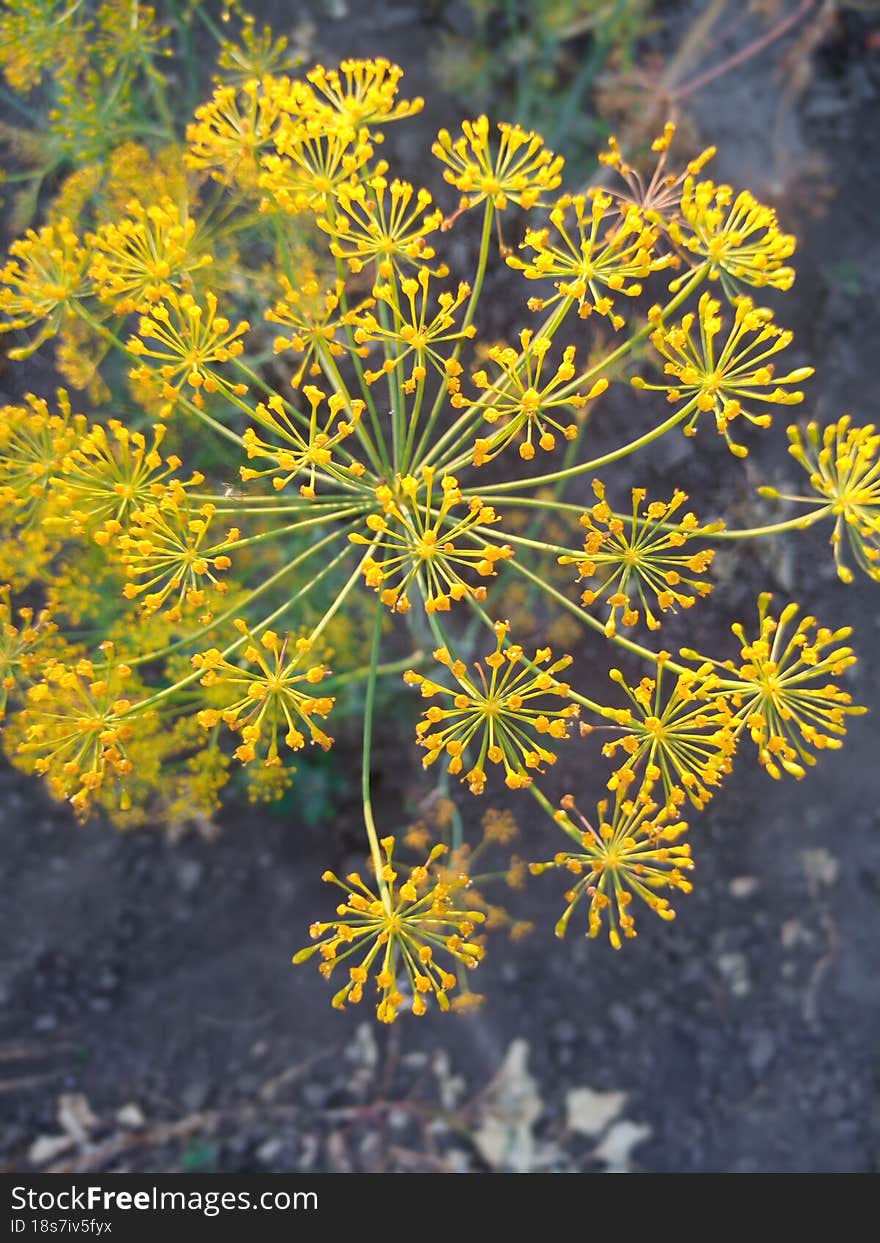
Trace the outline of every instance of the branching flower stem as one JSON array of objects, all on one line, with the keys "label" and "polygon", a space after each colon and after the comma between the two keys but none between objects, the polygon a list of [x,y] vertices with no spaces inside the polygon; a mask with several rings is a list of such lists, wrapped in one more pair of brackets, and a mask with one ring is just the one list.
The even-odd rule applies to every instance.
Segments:
[{"label": "branching flower stem", "polygon": [[392,908],[391,896],[383,874],[382,854],[372,808],[371,783],[371,760],[376,688],[379,674],[379,657],[385,612],[381,602],[377,602],[371,642],[370,663],[367,678],[363,730],[362,769],[362,796],[364,821],[369,843],[372,863],[383,904],[390,916]]},{"label": "branching flower stem", "polygon": [[[696,406],[692,401],[650,432],[593,461],[569,466],[555,472],[528,478],[529,486],[539,486],[576,477],[584,472],[627,456],[677,426]],[[581,373],[560,391],[560,395],[570,392],[574,393],[588,381],[609,370],[652,332],[654,326],[649,320],[625,342],[600,362]],[[702,282],[708,269],[702,264],[663,309],[664,318],[680,306]],[[471,459],[469,453],[443,462],[443,467],[453,473]],[[493,485],[495,492],[521,486],[520,479]],[[552,336],[559,323],[550,323],[541,328],[541,333]],[[465,413],[469,415],[478,410],[481,403],[477,403]],[[567,300],[562,300],[558,309],[568,311]],[[469,424],[457,442],[462,441],[471,428]],[[454,423],[450,433],[459,425]]]}]

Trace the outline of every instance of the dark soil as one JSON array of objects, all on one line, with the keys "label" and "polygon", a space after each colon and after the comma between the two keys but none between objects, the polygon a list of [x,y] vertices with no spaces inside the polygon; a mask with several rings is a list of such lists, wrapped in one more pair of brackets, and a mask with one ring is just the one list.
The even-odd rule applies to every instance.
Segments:
[{"label": "dark soil", "polygon": [[[619,953],[572,930],[562,944],[552,934],[562,895],[552,874],[513,896],[519,914],[536,922],[534,935],[514,947],[495,943],[476,980],[488,1001],[476,1015],[402,1020],[389,1031],[375,1027],[365,1006],[339,1015],[314,967],[291,968],[290,955],[328,905],[321,869],[341,864],[357,824],[329,803],[315,826],[233,805],[213,842],[193,835],[172,843],[159,831],[121,834],[99,821],[81,828],[36,785],[6,768],[0,774],[0,998],[0,1153],[7,1168],[264,1171],[530,1168],[671,1171],[876,1171],[880,1166],[880,819],[877,717],[854,719],[844,750],[826,755],[804,782],[771,782],[744,753],[735,776],[695,824],[696,887],[671,925],[643,918],[639,938]],[[880,242],[880,26],[845,9],[798,62],[792,37],[690,98],[686,109],[701,138],[720,147],[716,174],[777,203],[784,223],[800,235],[797,285],[780,306],[780,320],[796,329],[798,353],[817,366],[807,403],[821,420],[849,410],[858,423],[876,419]],[[880,597],[875,584],[840,585],[821,532],[727,555],[713,600],[688,618],[688,642],[715,650],[730,620],[752,618],[756,591],[792,592],[827,625],[853,624],[861,660],[851,684],[859,702],[880,708]],[[675,483],[729,511],[738,526],[773,519],[753,483],[796,476],[785,451],[784,413],[742,467],[709,436],[662,445],[648,466],[647,484]],[[410,70],[412,89],[429,93],[423,55],[435,29],[406,7],[323,20],[315,54],[384,54]],[[395,802],[419,780],[415,756],[404,774],[390,748],[378,765],[388,817],[401,819]],[[523,797],[517,809],[531,858],[547,858],[559,843]],[[404,157],[418,166],[433,127],[450,120],[453,106],[444,101],[411,131]],[[555,781],[594,799],[602,783],[583,751]],[[739,27],[714,48],[712,60],[746,41]]]}]

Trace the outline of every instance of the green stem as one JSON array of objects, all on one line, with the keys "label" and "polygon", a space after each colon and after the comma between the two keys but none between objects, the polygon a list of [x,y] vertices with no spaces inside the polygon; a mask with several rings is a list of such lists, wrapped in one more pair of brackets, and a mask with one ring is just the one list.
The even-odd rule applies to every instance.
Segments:
[{"label": "green stem", "polygon": [[[340,307],[349,349],[349,356],[358,378],[361,393],[367,407],[376,440],[376,447],[386,467],[389,477],[393,474],[386,443],[371,387],[366,381],[364,369],[355,339],[353,325],[347,321],[350,311],[346,286],[345,264],[338,255],[335,259],[336,275],[340,290]],[[328,217],[332,224],[335,214],[332,199],[329,198],[327,208]]]},{"label": "green stem", "polygon": [[179,402],[186,410],[219,435],[233,443],[240,449],[243,447],[243,441],[240,435],[215,419],[205,411],[197,406],[180,391],[177,398]]},{"label": "green stem", "polygon": [[390,892],[383,875],[384,864],[372,809],[370,769],[376,686],[378,675],[382,628],[385,610],[381,602],[377,602],[376,615],[373,629],[364,714],[362,764],[362,792],[364,821],[369,842],[372,862],[383,904],[389,915],[392,909]]},{"label": "green stem", "polygon": [[[469,404],[429,451],[425,459],[426,463],[436,462],[438,469],[450,473],[470,460],[471,451],[458,460],[455,456],[463,442],[473,430],[473,425],[480,420],[482,408],[490,402],[490,395],[488,391],[473,403]],[[574,303],[574,295],[562,297],[558,304],[535,333],[534,337],[553,337]],[[521,350],[514,366],[517,373],[525,358],[525,352]],[[509,381],[505,380],[497,392],[504,393],[508,391]]]},{"label": "green stem", "polygon": [[[368,455],[375,471],[380,476],[386,471],[390,476],[391,468],[381,431],[377,413],[368,406],[374,433],[378,438],[375,446],[366,429],[358,422],[355,428],[355,433]],[[330,353],[319,345],[317,351],[320,364],[325,376],[334,387],[335,391],[346,397],[350,405],[352,400],[338,367]]]},{"label": "green stem", "polygon": [[233,550],[263,542],[269,539],[275,539],[297,531],[303,531],[307,529],[354,516],[362,512],[361,506],[317,516],[280,527],[274,527],[269,530],[222,545],[224,551]]},{"label": "green stem", "polygon": [[[252,628],[253,634],[269,626],[291,607],[316,587],[320,581],[333,571],[336,567],[351,551],[350,546],[345,548],[312,579],[285,601],[267,617]],[[134,715],[163,701],[192,683],[202,676],[202,671],[197,669],[176,683],[133,705],[128,715]],[[325,615],[310,637],[314,638],[321,632],[353,584],[352,578],[343,590],[329,616]],[[247,635],[242,635],[223,650],[221,656],[225,659],[249,639]],[[291,568],[292,563],[284,568],[284,573]],[[356,574],[361,572],[359,564]],[[229,615],[238,610],[231,610]]]},{"label": "green stem", "polygon": [[[426,384],[426,378],[421,378],[417,383],[415,396],[409,416],[407,420],[408,426],[404,445],[403,456],[400,473],[404,475],[409,473],[413,444],[423,404]],[[444,391],[445,386],[441,383],[440,393]],[[424,365],[428,362],[427,357],[422,360]]]},{"label": "green stem", "polygon": [[528,788],[535,799],[552,820],[581,847],[583,843],[580,835],[574,827],[569,825],[566,820],[562,820],[557,817],[557,811],[539,788],[534,783]]},{"label": "green stem", "polygon": [[831,505],[824,505],[810,514],[797,516],[791,519],[760,527],[735,530],[724,530],[712,533],[712,540],[731,540],[761,537],[765,535],[777,534],[790,530],[802,530],[807,529],[833,512]]},{"label": "green stem", "polygon": [[[496,496],[480,489],[479,494],[481,499],[487,504],[499,503],[508,506],[509,511],[520,507],[544,509],[550,508],[565,512],[581,514],[584,512],[584,505],[560,501],[552,498],[548,499],[507,495]],[[527,479],[522,483],[529,483]]]},{"label": "green stem", "polygon": [[286,564],[219,616],[206,625],[167,646],[126,661],[130,666],[137,666],[164,658],[179,650],[192,644],[204,635],[215,630],[240,612],[292,570],[296,568],[327,545],[338,540],[339,532],[335,530]]},{"label": "green stem", "polygon": [[[694,407],[696,398],[655,428],[632,441],[600,457],[563,470],[523,480],[515,480],[493,484],[493,491],[496,493],[522,487],[524,483],[531,487],[535,487],[561,480],[570,479],[623,458],[658,439],[685,419]],[[479,488],[463,489],[464,496],[480,494]]]},{"label": "green stem", "polygon": [[[485,203],[485,211],[477,267],[467,308],[461,329],[462,333],[472,324],[481,293],[487,269],[491,242],[491,233],[494,216],[494,201],[488,197]],[[446,389],[442,382],[429,415],[427,423],[420,437],[415,453],[415,461],[419,461],[428,443],[431,434],[447,397]],[[455,347],[452,357],[456,362],[459,358],[466,339],[462,337]]]},{"label": "green stem", "polygon": [[[421,667],[429,661],[429,655],[422,650],[418,649],[405,658],[383,664],[378,665],[375,672],[377,677],[392,676],[399,673],[404,673],[407,669]],[[371,666],[366,665],[340,675],[332,676],[326,680],[325,685],[335,688],[355,682],[364,681],[370,676]]]},{"label": "green stem", "polygon": [[[505,568],[509,568],[522,574],[563,607],[586,625],[617,645],[647,661],[656,665],[658,658],[658,653],[618,634],[610,635],[606,634],[604,625],[580,606],[571,601],[560,592],[514,559],[507,562]],[[667,660],[664,666],[680,673],[688,672],[684,667],[671,660]]]},{"label": "green stem", "polygon": [[[505,532],[504,536],[505,540],[528,547],[535,548],[547,553],[579,557],[583,555],[581,550],[567,548],[528,537]],[[498,534],[492,528],[476,526],[472,528],[473,535],[482,535],[489,539]]]}]

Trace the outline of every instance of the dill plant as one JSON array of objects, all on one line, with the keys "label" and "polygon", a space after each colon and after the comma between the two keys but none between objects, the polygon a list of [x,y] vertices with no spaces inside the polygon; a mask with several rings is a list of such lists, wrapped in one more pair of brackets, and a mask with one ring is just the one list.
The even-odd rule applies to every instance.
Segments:
[{"label": "dill plant", "polygon": [[[716,543],[829,523],[842,579],[853,577],[848,560],[880,579],[880,437],[848,420],[790,431],[793,453],[810,480],[797,517],[756,529],[731,530],[693,514],[684,492],[611,498],[599,471],[631,455],[637,480],[641,453],[664,435],[720,433],[735,459],[748,452],[740,434],[768,427],[774,407],[798,404],[811,368],[787,368],[780,357],[792,341],[754,291],[792,286],[794,241],[767,205],[702,177],[710,150],[677,172],[671,166],[672,125],[652,145],[658,169],[647,179],[627,164],[614,141],[600,158],[615,180],[578,196],[562,192],[563,161],[534,133],[477,117],[433,145],[452,197],[439,204],[380,157],[383,128],[421,110],[398,94],[402,71],[384,61],[350,61],[295,77],[268,72],[219,86],[190,123],[185,139],[123,203],[111,158],[105,214],[83,231],[63,213],[15,241],[0,276],[0,310],[20,360],[51,341],[81,342],[92,363],[86,378],[100,413],[75,414],[70,396],[31,396],[0,411],[0,503],[3,522],[0,671],[8,753],[84,817],[97,804],[125,822],[159,803],[166,816],[212,811],[233,764],[251,774],[254,797],[277,798],[294,779],[292,759],[307,745],[328,748],[343,688],[363,684],[363,816],[368,848],[367,872],[324,876],[345,895],[295,956],[339,980],[334,1006],[375,997],[378,1019],[472,1004],[467,975],[484,957],[486,928],[505,921],[471,884],[480,852],[514,836],[508,813],[487,812],[478,844],[449,850],[422,828],[402,843],[375,824],[370,776],[379,683],[425,701],[415,737],[424,759],[481,796],[496,773],[516,798],[534,798],[560,830],[561,850],[530,869],[567,878],[560,935],[582,907],[589,936],[605,930],[615,948],[634,935],[640,908],[671,920],[673,896],[690,891],[693,862],[685,813],[702,809],[750,745],[770,778],[802,777],[821,751],[840,746],[849,716],[861,711],[836,681],[855,661],[847,629],[833,631],[762,594],[756,623],[735,623],[736,660],[648,645],[645,634],[707,595]],[[520,582],[543,596],[546,607],[643,660],[647,674],[633,687],[612,667],[617,703],[589,699],[571,655],[522,643],[504,613],[506,584]],[[480,343],[481,295],[502,219],[529,213],[520,243],[499,253],[519,275],[533,325],[512,341]],[[588,420],[637,347],[654,359],[634,387],[661,394],[653,427],[597,456]],[[608,758],[607,793],[591,818],[570,795],[554,807],[544,778],[563,750],[579,751],[590,768]],[[466,212],[482,218],[474,272],[450,274],[443,244]],[[359,665],[338,626],[369,606],[369,660]],[[45,608],[19,607],[15,598],[42,582]],[[272,328],[261,331],[239,312],[248,302]],[[505,879],[519,887],[527,867],[514,858]],[[634,312],[643,291],[655,300],[645,321]],[[411,657],[383,650],[409,634]],[[424,852],[415,866],[400,859],[407,845]],[[447,797],[437,824],[459,816]]]}]

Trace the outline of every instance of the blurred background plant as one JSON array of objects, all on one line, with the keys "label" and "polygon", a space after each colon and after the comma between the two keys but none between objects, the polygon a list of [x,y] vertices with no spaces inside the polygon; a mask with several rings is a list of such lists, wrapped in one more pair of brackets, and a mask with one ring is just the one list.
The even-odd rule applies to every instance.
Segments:
[{"label": "blurred background plant", "polygon": [[438,0],[435,9],[447,26],[430,60],[441,86],[476,108],[517,117],[520,125],[540,131],[553,149],[566,151],[573,159],[595,150],[606,135],[602,119],[595,114],[593,96],[598,83],[607,75],[627,75],[635,68],[639,42],[658,27],[657,0],[508,0],[501,4],[480,0],[466,0],[464,21],[461,5],[452,6]]}]

